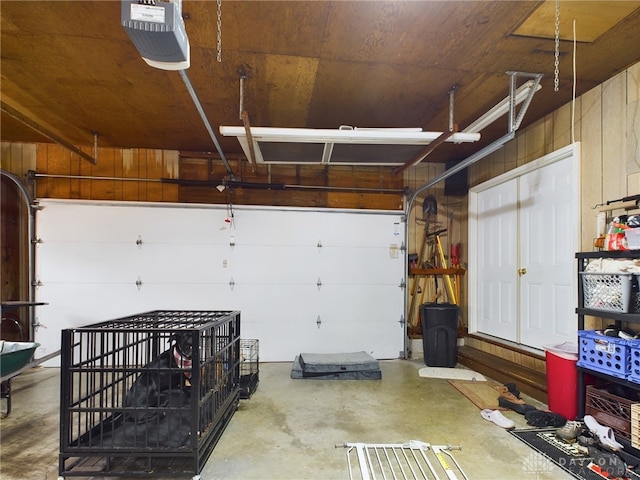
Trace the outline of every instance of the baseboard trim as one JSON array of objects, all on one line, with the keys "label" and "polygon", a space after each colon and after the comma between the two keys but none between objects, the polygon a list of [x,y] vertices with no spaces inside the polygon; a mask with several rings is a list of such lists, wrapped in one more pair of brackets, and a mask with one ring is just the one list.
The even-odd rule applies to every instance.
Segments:
[{"label": "baseboard trim", "polygon": [[543,403],[547,404],[548,400],[546,382],[546,374],[477,349],[465,345],[458,348],[458,362],[463,365],[499,382],[504,383],[514,382],[520,391]]}]

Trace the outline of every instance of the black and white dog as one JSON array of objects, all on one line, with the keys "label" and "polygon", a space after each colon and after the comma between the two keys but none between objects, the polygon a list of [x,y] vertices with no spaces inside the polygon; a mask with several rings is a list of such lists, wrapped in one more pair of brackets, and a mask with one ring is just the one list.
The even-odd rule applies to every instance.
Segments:
[{"label": "black and white dog", "polygon": [[193,335],[189,332],[182,332],[170,336],[170,347],[145,366],[127,393],[124,402],[126,408],[134,408],[127,414],[128,418],[138,423],[145,423],[162,414],[162,407],[176,407],[188,402],[190,396],[191,360]]}]

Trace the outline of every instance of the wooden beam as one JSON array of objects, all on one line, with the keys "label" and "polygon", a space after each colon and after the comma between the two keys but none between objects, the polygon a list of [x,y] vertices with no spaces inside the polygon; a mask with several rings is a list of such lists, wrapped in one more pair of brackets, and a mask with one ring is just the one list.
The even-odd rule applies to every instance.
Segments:
[{"label": "wooden beam", "polygon": [[95,158],[94,158],[77,147],[70,141],[62,136],[52,131],[50,128],[46,127],[39,122],[31,118],[26,114],[22,112],[17,108],[6,103],[6,98],[3,98],[0,102],[0,109],[12,117],[41,134],[77,154],[84,159],[95,165],[97,163]]},{"label": "wooden beam", "polygon": [[407,169],[418,164],[434,151],[438,147],[454,134],[458,132],[458,125],[454,124],[453,128],[451,130],[444,132],[424,149],[413,158],[400,167],[396,169],[394,169],[393,174],[395,176]]}]

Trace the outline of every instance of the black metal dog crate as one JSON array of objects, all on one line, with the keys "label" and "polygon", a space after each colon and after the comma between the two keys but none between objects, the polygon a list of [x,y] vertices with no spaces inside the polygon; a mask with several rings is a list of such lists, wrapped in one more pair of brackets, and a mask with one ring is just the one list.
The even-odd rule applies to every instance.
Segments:
[{"label": "black metal dog crate", "polygon": [[198,475],[237,408],[239,403],[240,350],[240,311],[153,311],[82,327],[63,330],[61,356],[60,447],[59,476],[167,476]]}]

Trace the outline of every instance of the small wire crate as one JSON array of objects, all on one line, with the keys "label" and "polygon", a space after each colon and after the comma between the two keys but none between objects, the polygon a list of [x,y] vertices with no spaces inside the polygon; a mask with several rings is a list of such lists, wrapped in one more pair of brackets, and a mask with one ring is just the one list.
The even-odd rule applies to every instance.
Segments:
[{"label": "small wire crate", "polygon": [[240,339],[240,399],[249,399],[256,390],[259,382],[259,341],[256,339]]},{"label": "small wire crate", "polygon": [[61,477],[82,476],[151,476],[198,475],[237,408],[239,403],[240,347],[240,313],[236,311],[153,311],[82,327],[62,331],[59,473]]}]

